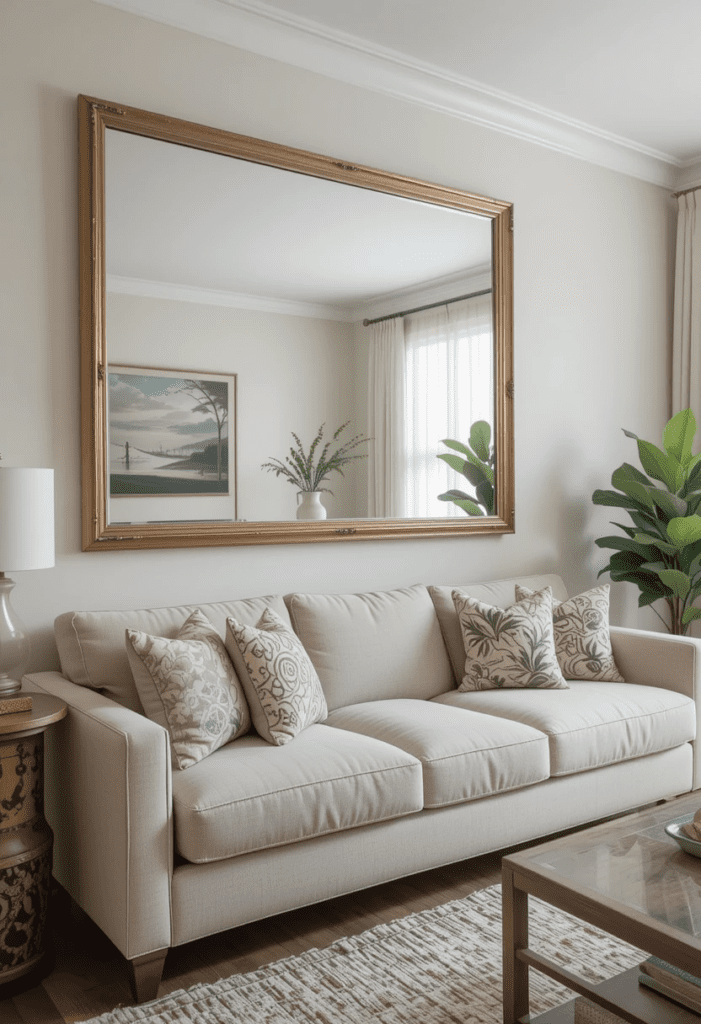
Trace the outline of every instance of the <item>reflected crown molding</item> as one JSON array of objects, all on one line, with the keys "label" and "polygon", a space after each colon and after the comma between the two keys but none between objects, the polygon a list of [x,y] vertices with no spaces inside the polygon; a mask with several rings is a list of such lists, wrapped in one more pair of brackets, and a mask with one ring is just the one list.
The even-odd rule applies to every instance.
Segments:
[{"label": "reflected crown molding", "polygon": [[[667,154],[640,145],[487,86],[356,37],[270,7],[258,0],[93,0],[98,3],[191,32],[298,67],[420,105],[670,189],[684,186],[687,165]],[[701,176],[701,158],[694,159],[697,176]]]},{"label": "reflected crown molding", "polygon": [[136,278],[132,278],[109,274],[106,278],[107,292],[208,305],[239,308],[248,310],[334,321],[351,322],[354,318],[350,310],[341,306],[333,306],[262,296]]}]

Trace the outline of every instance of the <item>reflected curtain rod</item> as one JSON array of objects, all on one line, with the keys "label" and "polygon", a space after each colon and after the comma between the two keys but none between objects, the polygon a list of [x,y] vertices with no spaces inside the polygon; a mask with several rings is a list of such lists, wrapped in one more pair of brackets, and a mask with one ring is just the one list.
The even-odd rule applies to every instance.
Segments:
[{"label": "reflected curtain rod", "polygon": [[459,301],[492,293],[492,288],[483,290],[458,296],[454,298],[433,303],[391,314],[373,319],[363,319],[363,325],[364,327],[380,322],[409,315],[417,312],[453,303]]},{"label": "reflected curtain rod", "polygon": [[677,198],[681,196],[692,192],[701,189],[701,185],[697,185],[699,186],[694,186],[684,190],[679,191],[672,193],[672,198]]}]

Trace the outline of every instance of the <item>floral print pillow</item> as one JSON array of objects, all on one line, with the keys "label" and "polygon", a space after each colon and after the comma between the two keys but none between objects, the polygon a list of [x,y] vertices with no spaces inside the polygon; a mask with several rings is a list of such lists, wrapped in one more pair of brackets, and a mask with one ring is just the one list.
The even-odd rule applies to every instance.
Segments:
[{"label": "floral print pillow", "polygon": [[170,734],[173,768],[187,769],[216,749],[250,730],[251,720],[245,696],[221,637],[203,613],[197,610],[189,616],[174,639],[158,637],[133,629],[126,629],[127,653],[137,689],[147,716],[166,728]]},{"label": "floral print pillow", "polygon": [[[609,626],[609,608],[610,584],[604,584],[563,602],[553,601],[553,619],[556,651],[561,670],[566,678],[576,680],[624,682],[615,662],[612,651]],[[515,594],[517,602],[531,597],[534,592],[516,583]]]},{"label": "floral print pillow", "polygon": [[458,689],[464,691],[504,688],[568,688],[557,661],[553,628],[552,593],[549,587],[505,609],[484,604],[457,590],[451,592],[461,628],[466,657],[464,675]]},{"label": "floral print pillow", "polygon": [[275,745],[286,744],[308,726],[326,718],[328,713],[325,697],[316,671],[302,643],[290,627],[271,609],[266,609],[255,627],[245,625],[232,618],[227,619],[226,646],[243,684],[251,710],[254,727],[262,738]]}]

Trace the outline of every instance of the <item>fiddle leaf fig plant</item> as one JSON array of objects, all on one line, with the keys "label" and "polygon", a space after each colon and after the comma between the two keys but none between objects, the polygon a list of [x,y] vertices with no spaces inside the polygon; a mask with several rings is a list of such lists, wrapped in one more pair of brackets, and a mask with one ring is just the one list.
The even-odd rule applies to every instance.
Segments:
[{"label": "fiddle leaf fig plant", "polygon": [[494,515],[495,502],[494,477],[495,454],[494,447],[491,443],[491,427],[485,420],[474,421],[471,427],[468,446],[453,439],[444,439],[441,443],[460,454],[441,453],[436,456],[467,479],[475,491],[474,495],[458,489],[451,489],[437,496],[439,500],[454,503],[470,516]]},{"label": "fiddle leaf fig plant", "polygon": [[685,636],[692,621],[701,618],[701,609],[694,604],[701,593],[701,453],[692,456],[692,444],[698,427],[691,409],[686,409],[673,416],[664,428],[662,449],[626,430],[625,434],[636,441],[643,472],[627,462],[615,470],[611,479],[613,490],[596,490],[592,496],[593,504],[626,509],[633,525],[613,524],[625,535],[601,537],[595,541],[599,547],[613,550],[608,563],[599,573],[609,572],[612,580],[632,582],[640,589],[639,607],[650,606],[658,600],[666,601],[669,615],[668,623],[653,609],[671,633]]}]

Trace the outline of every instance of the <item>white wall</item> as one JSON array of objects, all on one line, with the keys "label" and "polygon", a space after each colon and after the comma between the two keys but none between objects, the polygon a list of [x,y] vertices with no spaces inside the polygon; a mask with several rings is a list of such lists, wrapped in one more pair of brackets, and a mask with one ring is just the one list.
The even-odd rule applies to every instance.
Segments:
[{"label": "white wall", "polygon": [[[0,378],[0,447],[7,465],[54,465],[57,473],[57,566],[52,570],[18,574],[15,605],[35,634],[34,668],[55,664],[51,632],[53,616],[69,608],[145,606],[304,589],[341,591],[392,587],[418,581],[470,581],[532,571],[560,570],[572,592],[592,583],[605,558],[592,541],[605,530],[609,514],[590,505],[593,488],[606,485],[613,468],[636,453],[620,427],[657,439],[668,413],[671,217],[667,196],[657,187],[401,101],[396,101],[83,0],[54,0],[50,3],[6,2],[0,6],[0,60],[3,155],[0,165],[4,244],[0,253],[2,291],[2,370]],[[81,92],[515,202],[515,340],[516,534],[502,537],[135,552],[80,552],[76,95]],[[637,622],[634,592],[617,587],[613,619]]]},{"label": "white wall", "polygon": [[[335,429],[352,419],[339,441],[358,433],[361,428],[355,416],[356,398],[354,383],[353,327],[349,323],[283,314],[108,292],[106,322],[108,350],[112,364],[237,374],[237,464],[238,518],[251,521],[295,519],[297,490],[283,478],[261,470],[261,464],[273,458],[283,461],[294,442],[290,432],[295,431],[307,451],[321,424],[325,424],[324,438],[330,441]],[[366,473],[361,473],[358,479],[337,475],[323,485],[333,491],[322,498],[330,518],[362,516],[367,507]]]}]

